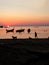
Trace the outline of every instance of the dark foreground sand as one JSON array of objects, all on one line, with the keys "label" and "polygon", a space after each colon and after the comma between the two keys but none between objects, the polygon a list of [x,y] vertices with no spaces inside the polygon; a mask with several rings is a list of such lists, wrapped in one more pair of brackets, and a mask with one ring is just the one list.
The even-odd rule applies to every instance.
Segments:
[{"label": "dark foreground sand", "polygon": [[5,40],[1,39],[3,40],[0,39],[0,65],[10,65],[8,64],[13,65],[27,65],[25,64],[32,65],[49,65],[49,39],[22,39],[24,40],[20,39],[16,39],[18,40],[14,39],[13,40],[11,39],[3,39]]}]

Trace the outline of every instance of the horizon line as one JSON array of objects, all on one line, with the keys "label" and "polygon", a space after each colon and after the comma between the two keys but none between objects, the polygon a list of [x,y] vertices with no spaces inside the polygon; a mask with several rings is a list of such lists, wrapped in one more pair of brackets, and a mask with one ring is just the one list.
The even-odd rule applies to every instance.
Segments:
[{"label": "horizon line", "polygon": [[8,25],[11,26],[49,26],[49,24],[18,24],[16,25]]}]

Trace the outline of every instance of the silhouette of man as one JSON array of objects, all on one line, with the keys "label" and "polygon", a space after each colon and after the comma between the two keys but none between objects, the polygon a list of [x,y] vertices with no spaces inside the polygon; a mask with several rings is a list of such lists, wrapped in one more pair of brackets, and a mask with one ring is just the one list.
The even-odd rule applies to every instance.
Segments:
[{"label": "silhouette of man", "polygon": [[28,33],[30,33],[30,29],[28,29]]},{"label": "silhouette of man", "polygon": [[35,38],[37,38],[37,33],[35,31]]}]

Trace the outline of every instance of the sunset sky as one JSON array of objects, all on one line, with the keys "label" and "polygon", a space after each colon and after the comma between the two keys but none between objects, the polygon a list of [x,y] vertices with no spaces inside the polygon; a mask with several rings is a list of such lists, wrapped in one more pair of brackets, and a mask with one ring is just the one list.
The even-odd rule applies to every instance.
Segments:
[{"label": "sunset sky", "polygon": [[49,24],[49,0],[0,0],[0,25],[42,25],[47,24],[45,25]]}]

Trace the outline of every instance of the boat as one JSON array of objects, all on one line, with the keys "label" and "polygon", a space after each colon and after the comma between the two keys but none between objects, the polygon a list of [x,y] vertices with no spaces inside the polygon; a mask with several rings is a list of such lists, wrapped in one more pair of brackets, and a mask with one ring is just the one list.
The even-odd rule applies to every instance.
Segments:
[{"label": "boat", "polygon": [[14,32],[14,29],[8,30],[6,28],[6,33],[10,32]]},{"label": "boat", "polygon": [[3,26],[0,26],[0,28],[3,28]]},{"label": "boat", "polygon": [[20,32],[18,33],[24,32],[25,29],[18,29],[20,30],[16,30],[16,32]]}]

